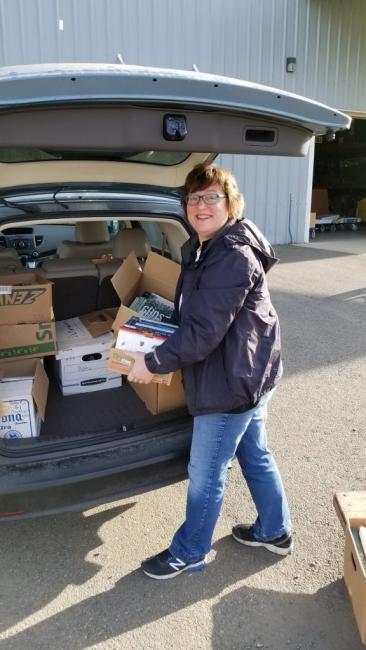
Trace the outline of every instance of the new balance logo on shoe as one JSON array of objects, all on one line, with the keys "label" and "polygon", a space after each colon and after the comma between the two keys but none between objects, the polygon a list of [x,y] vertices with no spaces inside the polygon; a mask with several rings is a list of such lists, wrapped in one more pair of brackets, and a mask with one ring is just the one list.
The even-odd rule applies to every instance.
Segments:
[{"label": "new balance logo on shoe", "polygon": [[169,562],[169,565],[174,569],[178,571],[180,568],[186,566],[186,563],[185,563],[181,560],[178,558],[176,558],[174,562]]},{"label": "new balance logo on shoe", "polygon": [[144,573],[148,576],[155,579],[167,579],[175,577],[186,571],[198,571],[202,569],[206,566],[206,555],[197,561],[186,563],[179,558],[174,557],[168,549],[167,549],[162,552],[142,562],[141,567]]}]

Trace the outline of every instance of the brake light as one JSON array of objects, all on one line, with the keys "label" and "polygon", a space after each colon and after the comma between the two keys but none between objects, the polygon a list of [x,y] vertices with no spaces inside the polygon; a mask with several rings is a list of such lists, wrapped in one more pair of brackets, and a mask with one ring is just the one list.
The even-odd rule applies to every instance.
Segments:
[{"label": "brake light", "polygon": [[0,512],[0,518],[3,517],[10,517],[22,515],[26,514],[26,511],[24,510],[17,510],[19,511],[9,512]]}]

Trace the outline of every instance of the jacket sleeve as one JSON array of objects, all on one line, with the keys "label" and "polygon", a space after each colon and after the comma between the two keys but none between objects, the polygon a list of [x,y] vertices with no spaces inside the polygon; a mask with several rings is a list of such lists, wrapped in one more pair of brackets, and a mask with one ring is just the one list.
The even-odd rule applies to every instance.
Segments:
[{"label": "jacket sleeve", "polygon": [[178,330],[152,352],[145,355],[145,362],[150,372],[167,373],[196,363],[206,358],[220,344],[258,277],[259,270],[257,261],[251,250],[246,247],[244,252],[243,248],[226,250],[214,259],[206,261],[207,265],[201,276],[199,288],[194,289],[185,308],[188,313],[184,317]]}]

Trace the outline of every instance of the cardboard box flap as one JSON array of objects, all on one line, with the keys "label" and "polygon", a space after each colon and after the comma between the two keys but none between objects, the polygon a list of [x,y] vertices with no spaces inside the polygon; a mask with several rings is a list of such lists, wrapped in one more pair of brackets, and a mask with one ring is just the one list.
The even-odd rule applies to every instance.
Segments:
[{"label": "cardboard box flap", "polygon": [[146,260],[143,271],[143,290],[146,291],[154,292],[169,300],[173,301],[175,296],[175,291],[180,272],[180,266],[175,262],[158,254],[150,252]]},{"label": "cardboard box flap", "polygon": [[31,284],[50,285],[54,284],[50,280],[43,275],[39,273],[35,272],[29,272],[25,273],[0,274],[0,285],[2,286],[33,285]]},{"label": "cardboard box flap", "polygon": [[333,499],[334,506],[339,519],[344,530],[349,526],[350,519],[357,519],[366,518],[366,491],[356,491],[352,492],[347,492],[335,493]]},{"label": "cardboard box flap", "polygon": [[0,367],[0,372],[3,377],[13,377],[30,376],[34,376],[36,372],[36,367],[39,359],[29,359],[9,361],[2,361]]},{"label": "cardboard box flap", "polygon": [[45,371],[42,363],[38,359],[37,363],[32,392],[33,398],[37,407],[37,410],[43,422],[45,419],[45,415],[48,392],[49,385],[49,381],[47,375]]},{"label": "cardboard box flap", "polygon": [[114,322],[113,323],[113,331],[115,335],[116,337],[119,329],[131,316],[138,315],[134,310],[132,310],[124,305],[121,305],[121,306],[118,311]]},{"label": "cardboard box flap", "polygon": [[108,332],[112,330],[113,323],[116,317],[117,313],[117,308],[108,308],[99,310],[82,315],[79,317],[81,321],[86,328],[93,337],[97,337]]},{"label": "cardboard box flap", "polygon": [[0,370],[4,377],[16,378],[17,377],[33,377],[32,395],[39,413],[44,422],[48,392],[49,380],[40,359],[27,359],[25,360],[20,360],[4,362],[1,363]]},{"label": "cardboard box flap", "polygon": [[142,274],[142,270],[138,260],[133,250],[124,261],[112,277],[111,280],[113,286],[122,303],[129,305],[137,294]]}]

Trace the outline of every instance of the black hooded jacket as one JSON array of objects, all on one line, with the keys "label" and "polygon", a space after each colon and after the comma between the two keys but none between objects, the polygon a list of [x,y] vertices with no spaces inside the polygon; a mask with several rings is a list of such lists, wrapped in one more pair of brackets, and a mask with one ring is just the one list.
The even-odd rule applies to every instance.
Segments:
[{"label": "black hooded jacket", "polygon": [[195,261],[198,241],[195,235],[182,246],[182,269],[177,287],[175,305],[180,326],[176,332],[153,352],[145,355],[145,362],[151,372],[165,373],[182,368],[184,386],[188,409],[193,416],[221,412],[239,412],[252,408],[264,394],[273,389],[282,374],[280,351],[280,333],[277,315],[271,303],[265,274],[278,261],[271,246],[254,224],[246,219],[236,222],[229,222],[203,247],[199,260]]}]

